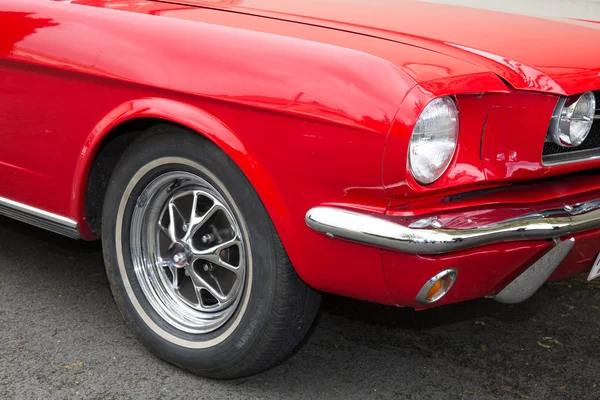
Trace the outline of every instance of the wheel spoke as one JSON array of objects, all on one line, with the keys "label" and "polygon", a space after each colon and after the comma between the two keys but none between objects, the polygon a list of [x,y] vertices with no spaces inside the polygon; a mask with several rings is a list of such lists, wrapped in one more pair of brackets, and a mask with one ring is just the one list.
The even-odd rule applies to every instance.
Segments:
[{"label": "wheel spoke", "polygon": [[177,290],[180,289],[179,274],[179,269],[176,267],[171,265],[170,270],[173,277],[172,284],[173,284],[173,288]]},{"label": "wheel spoke", "polygon": [[163,257],[168,254],[168,251],[172,242],[170,238],[170,236],[167,229],[165,229],[159,222],[158,239],[158,243],[157,241],[158,247],[158,253],[160,257]]},{"label": "wheel spoke", "polygon": [[240,241],[236,234],[234,238],[222,243],[204,250],[199,250],[193,249],[193,261],[199,260],[203,260],[227,269],[237,274],[239,271],[239,267],[230,264],[226,262],[221,259],[220,254],[222,251],[234,246],[240,246]]},{"label": "wheel spoke", "polygon": [[178,239],[176,233],[175,209],[175,205],[171,202],[170,201],[168,205],[169,219],[168,232],[170,239],[174,242],[178,241]]},{"label": "wheel spoke", "polygon": [[217,199],[211,198],[213,202],[212,206],[200,217],[197,216],[197,212],[198,196],[195,194],[191,213],[189,226],[185,236],[183,240],[187,240],[191,238],[195,232],[205,224],[216,212],[226,210],[223,206]]},{"label": "wheel spoke", "polygon": [[170,272],[172,276],[171,284],[172,282],[173,289],[180,289],[179,270],[171,261],[167,260],[159,259],[158,263],[157,264],[158,266],[164,269],[169,269]]},{"label": "wheel spoke", "polygon": [[169,232],[168,228],[164,227],[160,221],[159,220],[158,224],[160,232],[164,233],[167,237],[168,239],[172,241],[171,236]]},{"label": "wheel spoke", "polygon": [[[220,282],[219,281],[214,275],[211,271],[209,274],[211,278],[214,282],[218,291],[218,292],[223,294],[225,293],[221,286]],[[225,294],[225,298],[227,297]]]},{"label": "wheel spoke", "polygon": [[183,225],[187,224],[187,220],[177,206],[172,200],[170,203],[172,206],[175,212],[177,213],[183,224]]},{"label": "wheel spoke", "polygon": [[190,221],[189,225],[189,229],[190,231],[193,226],[193,221],[195,221],[197,212],[198,198],[198,194],[195,192],[193,192],[193,196],[192,205],[190,212],[189,221]]},{"label": "wheel spoke", "polygon": [[214,264],[233,272],[237,275],[240,271],[239,272],[239,267],[232,265],[226,262],[219,258],[217,258],[213,261],[210,261]]},{"label": "wheel spoke", "polygon": [[199,305],[203,304],[202,303],[201,296],[201,290],[205,290],[209,293],[220,303],[227,300],[227,296],[226,296],[211,285],[191,268],[187,268],[188,272],[193,284],[196,291],[198,297]]}]

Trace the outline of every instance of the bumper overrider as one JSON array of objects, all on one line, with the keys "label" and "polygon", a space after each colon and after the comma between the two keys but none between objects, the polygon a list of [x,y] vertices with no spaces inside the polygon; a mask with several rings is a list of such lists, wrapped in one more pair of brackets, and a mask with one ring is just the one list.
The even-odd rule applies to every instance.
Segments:
[{"label": "bumper overrider", "polygon": [[[464,229],[444,229],[436,218],[426,218],[404,224],[389,219],[384,215],[369,214],[336,207],[321,206],[310,209],[305,216],[306,224],[311,228],[332,238],[338,238],[405,253],[423,255],[444,254],[496,243],[535,240],[553,240],[553,247],[499,292],[494,295],[495,299],[504,303],[516,303],[526,300],[547,280],[573,248],[575,240],[571,235],[600,227],[600,198],[592,201],[526,214],[491,224]],[[416,300],[421,303],[431,303],[420,293]],[[598,273],[596,266],[589,275],[589,279],[594,278]],[[426,285],[431,286],[434,282],[428,281]]]}]

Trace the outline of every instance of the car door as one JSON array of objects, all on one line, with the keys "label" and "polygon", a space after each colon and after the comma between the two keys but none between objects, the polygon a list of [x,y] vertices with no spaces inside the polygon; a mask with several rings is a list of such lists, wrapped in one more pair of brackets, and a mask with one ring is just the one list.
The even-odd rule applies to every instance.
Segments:
[{"label": "car door", "polygon": [[67,139],[61,130],[59,115],[73,103],[61,85],[61,79],[51,67],[52,62],[44,52],[35,52],[32,44],[39,39],[48,40],[41,32],[58,28],[59,24],[51,19],[37,16],[34,9],[20,6],[14,1],[9,1],[1,6],[0,15],[0,128],[0,196],[24,204],[56,211],[61,209],[57,191],[52,189],[57,183],[57,178],[61,172],[59,167],[62,150]]}]

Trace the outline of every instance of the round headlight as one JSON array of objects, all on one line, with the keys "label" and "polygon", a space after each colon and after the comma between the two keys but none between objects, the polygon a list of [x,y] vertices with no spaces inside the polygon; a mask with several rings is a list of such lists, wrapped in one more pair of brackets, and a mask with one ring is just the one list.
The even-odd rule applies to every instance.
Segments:
[{"label": "round headlight", "polygon": [[409,164],[412,175],[420,184],[429,184],[439,179],[448,167],[452,159],[457,145],[459,125],[457,108],[455,102],[449,97],[441,97],[430,102],[422,112],[413,130],[409,147]]},{"label": "round headlight", "polygon": [[585,140],[591,129],[594,117],[596,105],[595,97],[592,92],[587,92],[581,95],[564,98],[559,101],[555,110],[548,135],[548,139],[558,145],[564,147],[570,147],[579,146]]}]

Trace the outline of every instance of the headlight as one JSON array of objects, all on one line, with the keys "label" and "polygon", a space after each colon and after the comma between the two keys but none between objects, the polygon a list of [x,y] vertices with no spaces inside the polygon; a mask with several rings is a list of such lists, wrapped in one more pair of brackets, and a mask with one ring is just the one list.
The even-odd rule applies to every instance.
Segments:
[{"label": "headlight", "polygon": [[590,91],[583,94],[560,99],[554,112],[552,120],[547,136],[547,141],[552,142],[563,147],[573,147],[582,144],[590,131],[594,117],[596,104],[594,94]]},{"label": "headlight", "polygon": [[430,102],[422,112],[413,130],[409,147],[409,164],[412,175],[420,184],[429,184],[439,179],[448,167],[456,149],[458,137],[458,112],[455,102],[449,97],[441,97]]}]

